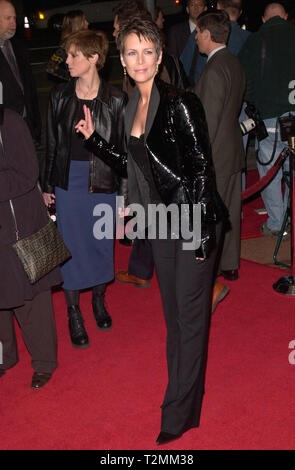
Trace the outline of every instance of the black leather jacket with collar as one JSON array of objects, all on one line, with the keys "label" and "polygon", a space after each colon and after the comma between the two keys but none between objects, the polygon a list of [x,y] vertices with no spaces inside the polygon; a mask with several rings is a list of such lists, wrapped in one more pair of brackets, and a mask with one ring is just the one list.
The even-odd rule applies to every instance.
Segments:
[{"label": "black leather jacket with collar", "polygon": [[[71,159],[71,138],[75,125],[74,118],[78,104],[78,99],[75,92],[76,78],[66,83],[59,84],[52,90],[49,103],[47,122],[47,149],[45,175],[43,183],[43,191],[50,193],[54,192],[55,185],[66,190],[68,186],[69,171]],[[124,129],[124,115],[127,98],[125,94],[101,79],[101,82],[97,97],[93,101],[91,106],[95,129],[106,141],[114,145],[119,149],[123,149]],[[90,158],[89,192],[112,193],[118,189],[120,182],[119,176],[107,165],[92,154]]]},{"label": "black leather jacket with collar", "polygon": [[[144,137],[146,150],[149,158],[156,187],[163,203],[167,205],[174,203],[179,205],[187,203],[191,209],[193,204],[201,203],[201,246],[196,252],[196,257],[207,258],[216,245],[216,234],[215,225],[227,217],[227,211],[217,191],[207,124],[204,111],[201,102],[195,94],[179,90],[156,78],[153,86],[149,106]],[[86,142],[86,146],[95,154],[123,176],[127,176],[128,160],[128,153],[119,152],[114,146],[111,146],[95,131]],[[125,137],[127,147],[140,94],[136,87],[127,105],[125,121]],[[128,194],[129,202],[136,202],[136,188],[128,172]]]}]

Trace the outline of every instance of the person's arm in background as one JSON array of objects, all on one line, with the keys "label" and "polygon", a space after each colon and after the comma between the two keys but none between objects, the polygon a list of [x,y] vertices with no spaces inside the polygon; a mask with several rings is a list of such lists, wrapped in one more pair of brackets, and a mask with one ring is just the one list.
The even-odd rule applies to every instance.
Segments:
[{"label": "person's arm in background", "polygon": [[54,202],[55,198],[54,192],[54,188],[51,184],[51,177],[55,162],[57,145],[56,134],[56,112],[54,103],[57,102],[52,91],[50,96],[48,108],[47,119],[47,146],[46,153],[45,172],[43,186],[43,193],[44,201],[47,206]]},{"label": "person's arm in background", "polygon": [[205,76],[202,75],[202,79],[198,81],[194,89],[194,91],[199,98],[204,108],[209,131],[210,141],[213,148],[220,122],[223,118],[224,102],[226,95],[221,78],[223,73],[220,74],[218,70],[212,68],[205,71]]}]

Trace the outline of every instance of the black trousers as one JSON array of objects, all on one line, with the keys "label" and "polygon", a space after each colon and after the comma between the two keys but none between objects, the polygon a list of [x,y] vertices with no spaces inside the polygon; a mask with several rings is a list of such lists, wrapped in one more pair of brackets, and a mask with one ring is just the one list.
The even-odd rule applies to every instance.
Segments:
[{"label": "black trousers", "polygon": [[[199,425],[204,387],[211,310],[212,288],[215,276],[217,247],[207,260],[201,263],[197,263],[194,252],[183,250],[182,240],[151,240],[156,270],[160,288],[167,331],[167,347],[168,383],[162,407],[161,431],[176,434],[182,433],[191,428]],[[218,240],[220,240],[221,226],[217,227]]]},{"label": "black trousers", "polygon": [[151,242],[147,239],[135,239],[132,248],[129,260],[128,269],[128,273],[137,277],[141,279],[148,280],[152,278],[153,274],[154,267],[154,263]]},{"label": "black trousers", "polygon": [[45,372],[50,373],[54,371],[57,366],[57,342],[55,322],[52,304],[52,299],[50,290],[37,294],[33,300],[25,301],[24,305],[13,310],[0,310],[0,340],[2,344],[3,352],[3,364],[0,363],[0,369],[8,369],[15,365],[18,361],[17,345],[14,326],[14,314],[21,328],[24,341],[32,357],[32,366],[35,372]]}]

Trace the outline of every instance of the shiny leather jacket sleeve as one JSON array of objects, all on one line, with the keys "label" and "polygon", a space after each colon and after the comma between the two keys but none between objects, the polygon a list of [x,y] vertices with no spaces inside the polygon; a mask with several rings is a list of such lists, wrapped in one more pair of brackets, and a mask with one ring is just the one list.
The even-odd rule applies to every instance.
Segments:
[{"label": "shiny leather jacket sleeve", "polygon": [[92,135],[85,141],[85,145],[88,150],[101,159],[104,163],[108,165],[122,177],[127,178],[127,153],[123,152],[119,152],[115,146],[110,144],[104,139],[95,131],[94,131]]},{"label": "shiny leather jacket sleeve", "polygon": [[[201,212],[202,216],[201,225],[201,244],[200,248],[196,250],[196,257],[203,258],[207,258],[216,245],[216,198],[219,198],[216,188],[215,176],[207,125],[204,110],[200,101],[196,95],[186,92],[176,103],[173,119],[175,136],[183,158],[182,165],[182,183],[191,204],[201,204]],[[222,201],[218,202],[222,205]]]},{"label": "shiny leather jacket sleeve", "polygon": [[[118,149],[118,153],[124,153],[124,136],[125,134],[124,127],[125,111],[128,100],[127,94],[124,94],[124,98],[118,102],[116,114],[116,120],[117,124],[116,129],[117,133],[116,134],[117,138],[114,142],[115,147]],[[124,196],[125,205],[128,205],[127,201],[128,199],[128,188],[127,169],[126,172],[126,176],[123,172],[119,173],[120,177],[119,179],[118,196]]]},{"label": "shiny leather jacket sleeve", "polygon": [[46,160],[45,175],[43,184],[43,188],[44,192],[50,193],[54,193],[54,188],[50,183],[52,172],[55,164],[56,152],[57,144],[56,131],[54,124],[56,120],[56,109],[54,96],[53,92],[51,92],[49,100],[47,115],[47,147]]}]

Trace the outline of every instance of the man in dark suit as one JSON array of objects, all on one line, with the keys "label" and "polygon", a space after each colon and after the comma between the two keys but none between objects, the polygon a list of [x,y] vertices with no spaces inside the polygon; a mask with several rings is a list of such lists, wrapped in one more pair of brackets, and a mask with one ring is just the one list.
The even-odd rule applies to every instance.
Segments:
[{"label": "man in dark suit", "polygon": [[[242,0],[219,0],[217,3],[217,9],[226,11],[230,17],[231,25],[231,30],[227,45],[228,48],[231,53],[237,56],[243,45],[251,33],[243,29],[237,23],[238,19],[242,13]],[[202,71],[206,64],[206,56],[199,54],[199,52],[195,37],[195,30],[191,34],[184,48],[180,58],[191,85],[195,85]],[[241,120],[247,119],[247,116],[243,116]]]},{"label": "man in dark suit", "polygon": [[26,120],[33,139],[36,143],[40,143],[41,135],[41,121],[36,90],[26,51],[21,42],[15,38],[16,26],[16,15],[14,7],[10,1],[6,0],[0,0],[0,78],[3,88],[3,103],[5,107],[14,110]]},{"label": "man in dark suit", "polygon": [[189,37],[191,33],[195,30],[197,17],[201,13],[207,9],[206,0],[188,0],[187,3],[186,11],[189,15],[187,20],[183,22],[173,25],[170,29],[168,33],[167,44],[167,50],[169,54],[173,55],[178,58],[180,57]]},{"label": "man in dark suit", "polygon": [[228,14],[222,10],[211,12],[206,12],[199,16],[197,23],[197,30],[196,39],[200,51],[208,56],[207,63],[194,89],[201,100],[205,110],[211,143],[213,160],[215,168],[218,191],[229,211],[230,227],[225,236],[220,262],[220,272],[228,279],[234,280],[238,278],[238,270],[240,263],[240,232],[241,210],[241,171],[244,160],[244,151],[241,133],[238,120],[241,108],[245,86],[245,73],[238,59],[230,53],[226,46],[231,27]]}]

